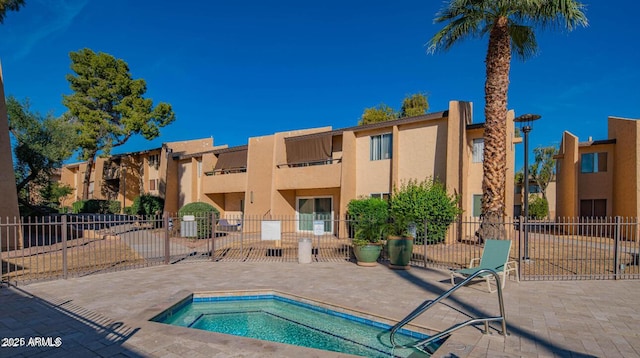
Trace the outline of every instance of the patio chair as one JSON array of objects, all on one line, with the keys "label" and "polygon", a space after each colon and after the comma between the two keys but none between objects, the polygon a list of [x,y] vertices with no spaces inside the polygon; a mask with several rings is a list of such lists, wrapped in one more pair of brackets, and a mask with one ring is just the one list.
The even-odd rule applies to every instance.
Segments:
[{"label": "patio chair", "polygon": [[219,219],[218,224],[216,228],[216,231],[221,232],[234,232],[239,230],[239,225],[229,223],[227,219]]},{"label": "patio chair", "polygon": [[[481,258],[476,258],[472,259],[468,268],[451,271],[451,284],[455,284],[455,277],[465,278],[477,272],[482,269],[492,269],[499,275],[502,282],[496,284],[501,284],[503,289],[509,274],[512,272],[515,274],[516,281],[519,281],[516,261],[509,261],[509,255],[511,244],[511,240],[486,240]],[[495,290],[492,290],[490,282],[495,281],[495,277],[490,273],[486,272],[478,276],[478,278],[485,279],[490,293],[495,292]]]}]

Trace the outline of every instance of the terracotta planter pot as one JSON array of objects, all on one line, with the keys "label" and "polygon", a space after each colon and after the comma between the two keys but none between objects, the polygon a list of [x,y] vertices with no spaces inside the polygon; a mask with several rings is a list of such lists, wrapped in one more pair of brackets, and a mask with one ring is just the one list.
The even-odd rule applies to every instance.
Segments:
[{"label": "terracotta planter pot", "polygon": [[387,239],[387,250],[389,258],[389,267],[393,269],[404,269],[406,270],[410,268],[409,264],[411,260],[414,238],[412,237],[390,236]]}]

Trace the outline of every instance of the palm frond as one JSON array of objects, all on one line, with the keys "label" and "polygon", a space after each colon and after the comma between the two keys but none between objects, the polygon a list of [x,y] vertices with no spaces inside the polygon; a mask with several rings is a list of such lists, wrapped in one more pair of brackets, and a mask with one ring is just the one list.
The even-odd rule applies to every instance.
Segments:
[{"label": "palm frond", "polygon": [[483,3],[488,0],[455,0],[450,2],[447,6],[440,10],[434,21],[435,23],[448,22],[440,31],[438,31],[428,43],[428,52],[433,53],[439,50],[448,50],[456,43],[468,37],[477,37],[482,35],[486,26],[487,19],[491,17],[484,12]]},{"label": "palm frond", "polygon": [[519,58],[524,60],[531,57],[537,53],[538,46],[533,28],[530,26],[521,25],[513,23],[509,23],[509,34],[511,38],[512,52]]}]

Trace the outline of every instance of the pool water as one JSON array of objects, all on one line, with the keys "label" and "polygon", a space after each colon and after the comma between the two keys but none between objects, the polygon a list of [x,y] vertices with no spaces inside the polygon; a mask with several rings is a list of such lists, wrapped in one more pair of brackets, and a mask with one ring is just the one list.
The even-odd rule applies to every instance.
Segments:
[{"label": "pool water", "polygon": [[[245,337],[350,354],[371,357],[403,357],[421,355],[420,351],[413,349],[392,349],[389,340],[389,325],[361,317],[351,313],[342,312],[274,294],[263,295],[202,297],[194,297],[179,304],[155,317],[153,321],[174,325]],[[400,330],[396,342],[404,344],[427,338],[425,334],[407,330]]]}]

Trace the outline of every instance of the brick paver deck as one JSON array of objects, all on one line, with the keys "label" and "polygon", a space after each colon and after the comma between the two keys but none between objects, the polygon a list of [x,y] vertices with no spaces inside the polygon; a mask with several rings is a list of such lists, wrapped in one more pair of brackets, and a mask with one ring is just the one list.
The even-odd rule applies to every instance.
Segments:
[{"label": "brick paver deck", "polygon": [[[0,337],[5,344],[24,338],[25,347],[0,347],[0,356],[99,357],[336,357],[340,354],[165,325],[147,321],[155,312],[193,291],[272,289],[312,298],[399,320],[424,300],[433,299],[451,287],[445,271],[416,268],[406,271],[393,271],[383,266],[365,268],[349,263],[198,263],[154,267],[0,289]],[[454,334],[435,355],[442,357],[640,357],[640,283],[636,281],[509,282],[504,293],[510,336],[504,337],[496,332],[484,336],[478,328],[467,327]],[[487,292],[485,284],[481,282],[458,290],[451,298],[419,318],[415,323],[441,329],[467,319],[467,314],[498,315],[497,297]],[[60,347],[26,347],[29,338],[45,338],[45,345],[55,345],[54,339],[60,336]]]}]

